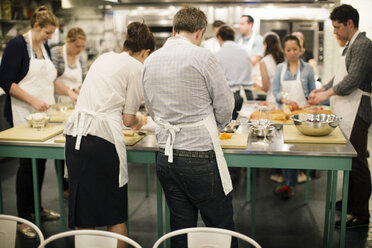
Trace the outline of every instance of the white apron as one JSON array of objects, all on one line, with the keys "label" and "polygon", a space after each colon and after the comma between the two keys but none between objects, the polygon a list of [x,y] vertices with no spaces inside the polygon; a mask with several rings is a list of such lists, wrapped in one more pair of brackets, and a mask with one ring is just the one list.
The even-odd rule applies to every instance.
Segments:
[{"label": "white apron", "polygon": [[181,128],[190,128],[204,125],[207,129],[212,141],[216,158],[218,168],[223,188],[225,195],[231,192],[233,188],[230,175],[228,169],[219,140],[218,131],[214,114],[212,113],[203,120],[198,122],[184,124],[172,125],[167,121],[160,118],[155,118],[155,122],[162,128],[168,130],[169,134],[166,145],[165,150],[165,155],[168,156],[168,162],[173,163],[173,146],[175,139],[176,132],[179,132]]},{"label": "white apron", "polygon": [[[243,45],[243,43],[240,43],[242,47],[246,50],[250,57],[252,57],[252,50],[254,42],[254,41],[256,34],[252,32],[252,34],[247,44],[248,45]],[[255,66],[252,67],[252,72],[253,78],[260,75],[259,65],[259,61]]]},{"label": "white apron", "polygon": [[[62,48],[64,63],[65,65],[63,74],[59,77],[58,76],[58,81],[70,88],[78,88],[81,86],[82,82],[82,72],[81,65],[79,60],[79,56],[76,60],[76,66],[73,70],[68,66],[67,55],[67,49],[65,44]],[[73,103],[72,99],[68,96],[60,95],[56,95],[56,101],[59,103]]]},{"label": "white apron", "polygon": [[114,139],[114,143],[117,154],[119,158],[119,187],[124,186],[128,181],[127,159],[125,141],[122,129],[122,107],[108,109],[104,107],[104,108],[96,112],[88,110],[80,109],[76,106],[75,110],[69,119],[74,121],[74,126],[72,136],[77,137],[75,145],[75,150],[80,150],[81,139],[84,134],[84,130],[88,130],[89,127],[93,119],[98,118],[102,120],[107,123],[110,129],[111,134]]},{"label": "white apron", "polygon": [[[336,95],[330,97],[330,101],[331,111],[335,114],[340,116],[344,119],[340,122],[340,127],[348,139],[350,139],[352,129],[358,110],[362,96],[362,95],[366,95],[371,97],[371,93],[364,92],[358,88],[350,94],[346,96],[340,96]],[[341,56],[338,68],[335,75],[333,83],[333,87],[341,82],[346,75],[348,75],[345,58],[349,51],[349,48],[346,52],[345,56]],[[358,34],[356,34],[350,42],[348,47],[350,48],[355,39]]]},{"label": "white apron", "polygon": [[287,69],[287,63],[284,63],[284,65],[282,69],[280,80],[282,91],[283,91],[288,93],[287,98],[288,100],[296,102],[298,106],[304,106],[307,104],[307,100],[305,96],[301,81],[300,68],[300,62],[298,62],[298,67],[297,76],[295,80],[284,80],[284,75]]},{"label": "white apron", "polygon": [[[32,47],[32,38],[31,31],[28,32],[29,43],[31,48],[29,54],[30,59],[28,71],[26,75],[18,84],[19,87],[26,92],[34,97],[44,101],[50,105],[55,103],[54,94],[54,81],[56,77],[57,73],[56,69],[51,61],[47,52],[43,44],[41,47],[44,59],[36,59],[33,52]],[[13,119],[14,126],[23,124],[27,124],[25,117],[34,112],[38,112],[31,105],[14,97],[11,97],[11,104]]]}]

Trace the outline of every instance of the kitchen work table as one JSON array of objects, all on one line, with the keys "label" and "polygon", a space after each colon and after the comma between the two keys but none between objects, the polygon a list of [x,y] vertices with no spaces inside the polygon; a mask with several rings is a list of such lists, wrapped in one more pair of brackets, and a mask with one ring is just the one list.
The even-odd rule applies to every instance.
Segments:
[{"label": "kitchen work table", "polygon": [[[62,161],[65,157],[64,150],[64,143],[54,142],[61,136],[57,134],[57,136],[42,142],[0,140],[0,157],[27,158],[31,158],[32,160],[33,184],[35,209],[40,209],[39,200],[38,185],[36,159],[55,159],[55,165],[57,177],[59,199],[61,219],[61,227],[62,231],[66,231],[66,220],[64,207],[62,179],[63,167]],[[148,165],[155,164],[155,159],[157,147],[156,140],[154,135],[149,135],[144,138],[133,146],[127,146],[127,158],[128,162],[146,164]],[[149,166],[146,166],[146,196],[148,196]],[[40,211],[35,211],[35,224],[40,227]],[[3,214],[3,207],[1,185],[0,181],[0,214]],[[158,221],[159,228],[157,229],[162,230],[162,222]]]},{"label": "kitchen work table", "polygon": [[[252,180],[251,187],[247,187],[251,190],[251,200],[252,204],[251,211],[251,236],[255,237],[255,209],[256,199],[255,186],[256,180],[254,168],[281,168],[327,170],[328,174],[326,196],[323,247],[332,247],[335,213],[335,208],[337,185],[337,171],[344,171],[342,198],[347,200],[349,175],[351,168],[352,157],[356,157],[356,152],[348,140],[345,144],[284,144],[282,130],[277,130],[272,139],[272,143],[265,147],[254,145],[257,139],[250,134],[246,149],[224,149],[225,157],[229,166],[238,167],[252,168]],[[36,158],[64,159],[64,144],[58,143],[54,143],[54,138],[44,142],[27,142],[5,141],[0,141],[0,156],[7,157],[25,157],[33,159],[33,167],[34,177],[36,174]],[[127,156],[128,162],[150,164],[156,163],[156,153],[158,150],[154,134],[149,134],[133,146],[127,146]],[[158,236],[163,235],[163,204],[162,191],[159,183],[157,180],[157,203],[158,225]],[[340,247],[344,247],[345,243],[346,201],[343,201],[342,210],[340,241]],[[65,223],[63,207],[61,175],[57,175],[58,181],[61,211],[61,222],[65,230]],[[165,230],[169,232],[169,213],[166,207],[165,221]],[[247,126],[242,125],[237,132],[248,132]],[[39,210],[38,202],[39,201],[35,200],[35,208]],[[57,173],[61,173],[61,165],[57,167]],[[37,214],[37,224],[40,224],[40,218]],[[34,178],[34,183],[38,181]]]}]

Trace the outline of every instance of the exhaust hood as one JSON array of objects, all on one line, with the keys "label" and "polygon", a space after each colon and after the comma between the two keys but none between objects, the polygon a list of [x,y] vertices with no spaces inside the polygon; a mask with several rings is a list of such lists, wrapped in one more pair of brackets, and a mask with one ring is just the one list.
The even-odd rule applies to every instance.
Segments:
[{"label": "exhaust hood", "polygon": [[121,4],[132,4],[136,3],[151,4],[170,4],[174,3],[185,4],[197,4],[204,3],[202,4],[220,3],[235,4],[233,3],[246,4],[278,4],[276,3],[285,4],[328,4],[335,3],[335,0],[165,0],[158,2],[160,1],[152,0],[119,0],[120,5]]},{"label": "exhaust hood", "polygon": [[66,8],[83,7],[85,6],[92,7],[100,5],[124,5],[145,4],[158,5],[181,4],[211,4],[215,3],[220,4],[334,4],[336,0],[161,0],[163,1],[155,0],[61,0],[61,7]]}]

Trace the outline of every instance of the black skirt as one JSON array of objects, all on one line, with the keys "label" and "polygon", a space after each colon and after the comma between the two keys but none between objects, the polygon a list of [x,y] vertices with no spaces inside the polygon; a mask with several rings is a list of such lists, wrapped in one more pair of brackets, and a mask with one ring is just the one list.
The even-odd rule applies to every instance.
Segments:
[{"label": "black skirt", "polygon": [[115,147],[115,145],[101,138],[90,135],[82,137],[81,141],[80,150],[75,150],[76,137],[66,135],[65,156],[68,170],[69,192],[69,212],[68,219],[70,228],[80,227],[85,228],[104,226],[108,226],[122,223],[127,221],[128,214],[127,184],[119,189],[119,159]]}]

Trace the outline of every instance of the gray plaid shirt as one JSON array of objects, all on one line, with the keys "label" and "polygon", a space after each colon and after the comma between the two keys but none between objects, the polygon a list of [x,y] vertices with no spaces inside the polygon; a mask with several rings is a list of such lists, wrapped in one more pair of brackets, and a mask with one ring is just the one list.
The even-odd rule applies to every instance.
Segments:
[{"label": "gray plaid shirt", "polygon": [[[168,121],[172,124],[191,123],[199,121],[205,118],[213,111],[215,115],[218,127],[222,127],[230,122],[234,105],[234,99],[224,76],[222,69],[217,60],[207,49],[199,47],[193,44],[187,39],[181,36],[177,36],[168,39],[164,46],[155,52],[145,61],[143,75],[143,86],[145,102],[150,115],[154,119],[158,117]],[[200,151],[213,150],[213,145],[206,128],[202,126],[192,128],[182,129],[176,135],[174,149],[194,151]],[[168,131],[158,128],[156,134],[159,146],[164,149],[168,136]]]},{"label": "gray plaid shirt", "polygon": [[[348,74],[342,81],[333,88],[336,94],[340,96],[350,95],[354,90],[358,88],[365,92],[371,93],[372,73],[372,41],[365,36],[365,32],[359,34],[355,40],[349,48],[349,52],[346,53],[346,66]],[[372,115],[371,102],[370,98],[366,96],[362,96],[362,99],[358,110],[358,114],[362,119],[368,123],[372,123]],[[327,84],[322,88],[328,89],[333,86],[333,79]]]}]

